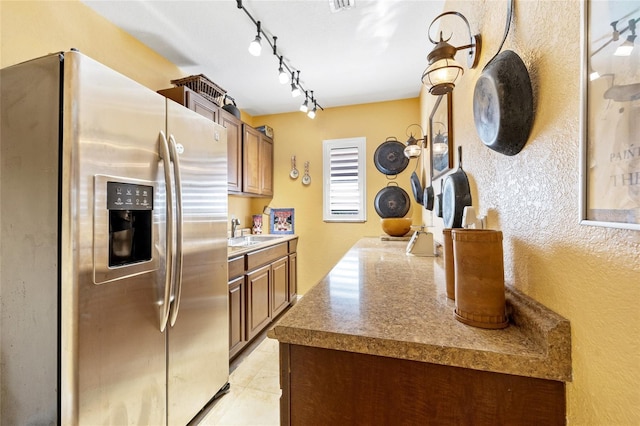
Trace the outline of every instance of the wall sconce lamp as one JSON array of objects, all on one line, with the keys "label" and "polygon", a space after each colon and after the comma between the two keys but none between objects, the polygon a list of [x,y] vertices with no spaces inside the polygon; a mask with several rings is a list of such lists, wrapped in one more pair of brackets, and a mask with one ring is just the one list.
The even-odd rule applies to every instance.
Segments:
[{"label": "wall sconce lamp", "polygon": [[[433,136],[432,145],[433,154],[438,155],[445,155],[448,151],[448,133],[442,133],[439,128],[437,134]],[[433,124],[440,124],[444,128],[445,128],[444,124],[440,122],[436,122]]]},{"label": "wall sconce lamp", "polygon": [[409,135],[409,138],[406,143],[406,146],[404,150],[404,154],[408,159],[416,158],[420,156],[423,148],[426,148],[427,144],[427,136],[425,135],[421,126],[417,124],[412,124],[407,127],[407,134],[409,130],[412,126],[417,126],[420,130],[421,138],[417,139],[414,136],[412,131]]},{"label": "wall sconce lamp", "polygon": [[[450,11],[439,15],[433,20],[429,26],[429,39],[435,46],[433,50],[429,53],[427,58],[429,64],[422,76],[422,83],[428,87],[431,94],[437,96],[451,92],[454,88],[456,79],[464,72],[463,68],[454,58],[456,53],[460,50],[469,49],[468,58],[468,67],[474,69],[478,64],[481,45],[480,34],[472,35],[468,21],[460,12]],[[466,25],[469,33],[470,43],[466,45],[455,47],[448,43],[451,37],[444,41],[441,31],[438,43],[432,39],[430,34],[432,25],[439,19],[447,15],[454,15],[460,17]]]}]

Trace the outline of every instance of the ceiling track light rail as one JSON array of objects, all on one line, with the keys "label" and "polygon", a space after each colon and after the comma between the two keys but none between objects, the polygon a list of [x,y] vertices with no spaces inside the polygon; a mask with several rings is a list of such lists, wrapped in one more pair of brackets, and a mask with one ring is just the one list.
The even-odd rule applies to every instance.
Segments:
[{"label": "ceiling track light rail", "polygon": [[[300,83],[299,77],[301,70],[295,70],[285,62],[283,56],[278,54],[277,49],[277,36],[274,36],[270,39],[267,33],[263,31],[261,21],[257,21],[242,4],[242,0],[236,0],[237,4],[237,8],[243,10],[257,28],[257,34],[255,38],[249,45],[249,51],[253,56],[260,56],[262,48],[261,44],[263,39],[265,40],[272,50],[273,54],[278,60],[278,78],[281,84],[286,84],[291,82],[291,93],[294,98],[303,93],[305,94],[305,99],[303,103],[300,107],[300,111],[307,113],[308,117],[314,119],[317,109],[325,110],[322,106],[318,104],[313,95],[313,91],[305,89]],[[311,92],[311,100],[309,100],[308,93]],[[292,75],[289,80],[289,73]]]}]

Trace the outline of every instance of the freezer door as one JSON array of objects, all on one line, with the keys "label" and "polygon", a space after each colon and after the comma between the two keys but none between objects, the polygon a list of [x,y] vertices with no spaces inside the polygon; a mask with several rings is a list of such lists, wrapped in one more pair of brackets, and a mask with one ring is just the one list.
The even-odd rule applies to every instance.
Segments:
[{"label": "freezer door", "polygon": [[[168,326],[168,425],[186,425],[228,381],[227,244],[226,236],[227,202],[226,129],[168,99],[167,104],[167,136],[175,142],[180,167],[182,210],[182,224],[177,224],[177,235],[182,234],[182,257],[181,288],[177,285],[172,311],[172,325]],[[176,252],[176,261],[181,254]]]},{"label": "freezer door", "polygon": [[[65,54],[61,198],[61,334],[62,338],[61,381],[62,424],[163,425],[166,421],[166,335],[160,331],[159,310],[163,303],[164,268],[165,190],[162,164],[158,154],[159,133],[165,129],[165,98],[75,51]],[[111,272],[97,280],[108,256],[109,230],[107,194],[109,180],[153,190],[151,261],[145,258],[133,265],[109,266]]]}]

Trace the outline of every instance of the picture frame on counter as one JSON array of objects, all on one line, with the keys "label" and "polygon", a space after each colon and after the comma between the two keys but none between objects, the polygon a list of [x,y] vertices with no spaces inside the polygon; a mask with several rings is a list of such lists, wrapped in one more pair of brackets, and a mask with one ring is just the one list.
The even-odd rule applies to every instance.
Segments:
[{"label": "picture frame on counter", "polygon": [[270,234],[294,234],[295,220],[295,212],[293,208],[270,208]]},{"label": "picture frame on counter", "polygon": [[453,157],[452,153],[453,147],[452,101],[452,93],[450,92],[445,95],[440,95],[436,100],[429,118],[430,161],[431,167],[431,178],[435,179],[441,176],[453,168]]},{"label": "picture frame on counter", "polygon": [[637,2],[619,1],[582,1],[581,113],[580,118],[581,141],[580,152],[581,165],[580,182],[580,224],[640,230],[640,69],[636,66],[640,55],[640,46],[636,46],[625,56],[619,48],[634,31],[637,22],[640,30],[640,6]]}]

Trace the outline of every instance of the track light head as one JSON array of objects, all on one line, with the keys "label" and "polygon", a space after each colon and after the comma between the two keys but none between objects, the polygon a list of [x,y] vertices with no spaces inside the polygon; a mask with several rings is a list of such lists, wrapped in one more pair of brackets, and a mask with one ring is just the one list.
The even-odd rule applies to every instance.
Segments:
[{"label": "track light head", "polygon": [[294,97],[300,96],[301,92],[300,88],[299,87],[299,75],[300,71],[298,69],[297,73],[297,77],[296,81],[293,81],[293,71],[292,74],[291,93],[292,97],[296,98]]},{"label": "track light head", "polygon": [[283,58],[281,55],[279,58],[280,63],[279,64],[279,71],[278,69],[279,75],[279,80],[281,84],[287,84],[289,81],[289,76],[283,65]]},{"label": "track light head", "polygon": [[249,48],[248,49],[250,53],[254,56],[260,56],[262,47],[261,44],[261,23],[259,20],[257,23],[257,34],[254,40],[249,44]]},{"label": "track light head", "polygon": [[631,33],[623,43],[619,45],[614,53],[615,56],[630,56],[632,51],[634,47],[634,43],[636,36],[636,21],[632,18],[629,22],[629,29]]},{"label": "track light head", "polygon": [[317,107],[316,103],[314,100],[314,105],[313,109],[309,110],[307,114],[309,118],[314,119],[316,115]]},{"label": "track light head", "polygon": [[301,112],[307,113],[309,110],[309,100],[307,92],[305,90],[305,99],[304,101],[299,108]]}]

